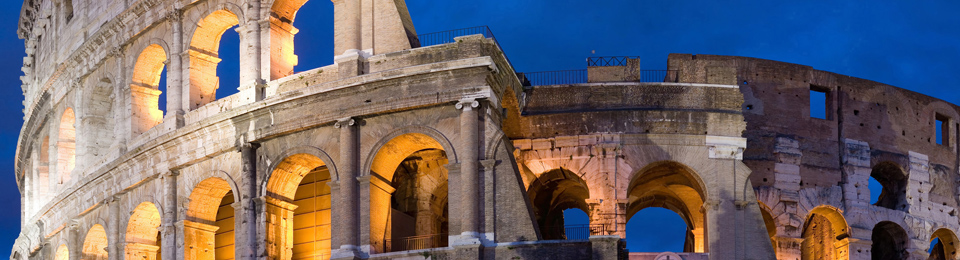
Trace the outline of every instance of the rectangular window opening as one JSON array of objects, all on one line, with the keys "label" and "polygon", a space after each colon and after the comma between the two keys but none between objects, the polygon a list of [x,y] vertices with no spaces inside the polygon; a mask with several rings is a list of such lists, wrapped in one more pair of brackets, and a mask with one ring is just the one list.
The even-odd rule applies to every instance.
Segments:
[{"label": "rectangular window opening", "polygon": [[828,114],[830,110],[829,93],[830,92],[829,88],[819,86],[811,85],[809,93],[809,107],[810,117],[815,118],[828,120],[831,119]]},{"label": "rectangular window opening", "polygon": [[940,114],[935,115],[936,139],[936,143],[939,145],[950,145],[949,131],[950,133],[949,124],[950,118]]}]

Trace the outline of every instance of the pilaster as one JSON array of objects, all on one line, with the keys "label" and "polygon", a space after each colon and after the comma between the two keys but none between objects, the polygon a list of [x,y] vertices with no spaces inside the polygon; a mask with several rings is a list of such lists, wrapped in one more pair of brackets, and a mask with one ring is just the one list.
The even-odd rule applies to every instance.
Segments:
[{"label": "pilaster", "polygon": [[358,247],[361,243],[358,234],[361,215],[358,201],[361,196],[358,192],[358,183],[365,183],[356,178],[359,171],[359,155],[358,120],[354,118],[345,118],[337,121],[334,126],[340,130],[340,162],[338,162],[338,172],[339,178],[337,184],[331,186],[331,188],[337,187],[336,197],[331,189],[331,198],[338,198],[338,206],[332,209],[340,225],[331,244],[340,245],[332,250],[331,255],[333,259],[358,259],[360,255]]}]

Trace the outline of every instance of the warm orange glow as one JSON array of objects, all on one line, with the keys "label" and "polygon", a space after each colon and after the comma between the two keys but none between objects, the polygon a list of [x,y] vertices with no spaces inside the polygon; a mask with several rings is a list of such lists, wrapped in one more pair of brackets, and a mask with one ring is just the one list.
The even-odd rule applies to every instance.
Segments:
[{"label": "warm orange glow", "polygon": [[184,225],[184,242],[185,246],[184,259],[234,259],[234,223],[233,219],[234,213],[233,208],[229,205],[234,201],[229,184],[221,178],[214,177],[203,180],[191,192]]},{"label": "warm orange glow", "polygon": [[294,20],[297,12],[308,0],[276,0],[271,9],[273,16],[270,17],[270,45],[271,69],[270,74],[271,80],[275,80],[287,76],[292,75],[294,67],[298,64],[298,58],[294,51],[294,37],[298,31],[293,25]]},{"label": "warm orange glow", "polygon": [[66,245],[67,244],[61,244],[58,248],[56,252],[55,259],[58,260],[69,260],[69,251]]},{"label": "warm orange glow", "polygon": [[542,237],[546,240],[563,239],[563,229],[553,228],[564,225],[563,210],[571,208],[576,208],[581,210],[586,213],[591,211],[585,200],[590,198],[589,189],[585,181],[576,174],[566,169],[561,168],[548,171],[539,175],[530,184],[527,193],[533,207],[535,217],[540,228]]},{"label": "warm orange glow", "polygon": [[294,233],[293,239],[294,243],[292,260],[312,260],[329,259],[331,250],[331,202],[330,189],[327,184],[330,180],[329,171],[326,167],[319,167],[307,174],[300,183],[296,193],[294,203],[297,207],[294,213],[293,227]]},{"label": "warm orange glow", "polygon": [[160,214],[155,205],[149,202],[143,202],[137,206],[133,212],[127,225],[125,239],[126,243],[125,248],[126,259],[145,259],[150,260],[159,259],[160,237],[158,229],[161,223],[161,219]]},{"label": "warm orange glow", "polygon": [[277,164],[267,184],[266,213],[278,217],[267,219],[267,243],[273,246],[267,248],[269,256],[279,259],[328,259],[330,251],[330,239],[331,235],[330,218],[331,201],[329,187],[327,183],[331,177],[329,171],[322,160],[310,154],[296,154],[288,157]]},{"label": "warm orange glow", "polygon": [[416,133],[409,133],[397,137],[391,140],[382,146],[374,158],[372,163],[371,170],[380,176],[385,180],[393,180],[393,174],[401,162],[407,157],[417,151],[429,149],[433,149],[444,150],[439,142],[424,134]]},{"label": "warm orange glow", "polygon": [[71,176],[70,175],[75,166],[76,157],[75,153],[76,145],[75,114],[72,108],[67,108],[61,116],[58,135],[57,150],[57,168],[60,179],[60,183],[65,183],[69,181]]},{"label": "warm orange glow", "polygon": [[222,198],[216,218],[216,225],[218,228],[215,235],[215,259],[220,260],[231,260],[235,258],[235,212],[233,207],[234,199],[233,193],[229,192]]},{"label": "warm orange glow", "polygon": [[[215,100],[216,98],[216,91],[219,87],[219,78],[217,75],[217,67],[221,59],[218,58],[218,53],[221,37],[228,29],[239,24],[237,16],[231,12],[226,10],[218,10],[199,21],[197,30],[194,32],[188,52],[189,54],[189,73],[190,87],[189,91],[190,99],[190,110],[195,109]],[[240,87],[238,86],[228,86],[231,87]]]},{"label": "warm orange glow", "polygon": [[957,251],[958,243],[960,243],[956,234],[952,231],[946,228],[942,228],[935,231],[930,239],[931,243],[933,240],[938,238],[941,245],[942,245],[944,254],[946,259],[958,259],[959,256]]},{"label": "warm orange glow", "polygon": [[108,242],[106,232],[103,226],[96,224],[88,231],[83,243],[82,255],[82,259],[87,260],[108,260],[108,255],[106,249]]},{"label": "warm orange glow", "polygon": [[[810,211],[809,216],[805,221],[802,234],[803,240],[801,247],[801,259],[849,259],[849,228],[843,216],[836,208],[829,206],[819,206]],[[833,241],[831,244],[827,241]]]},{"label": "warm orange glow", "polygon": [[134,67],[131,89],[132,101],[132,110],[134,135],[140,134],[161,123],[163,117],[163,113],[159,108],[159,97],[162,93],[159,89],[159,81],[164,68],[167,56],[162,47],[156,44],[152,44],[145,48],[138,57],[137,61]]},{"label": "warm orange glow", "polygon": [[705,218],[702,208],[704,199],[704,189],[701,185],[698,177],[690,168],[675,162],[656,162],[645,167],[636,174],[630,184],[629,189],[627,212],[628,219],[640,210],[650,207],[660,207],[674,211],[687,222],[688,230],[693,236],[693,243],[690,248],[684,249],[698,253],[709,252],[706,245]]}]

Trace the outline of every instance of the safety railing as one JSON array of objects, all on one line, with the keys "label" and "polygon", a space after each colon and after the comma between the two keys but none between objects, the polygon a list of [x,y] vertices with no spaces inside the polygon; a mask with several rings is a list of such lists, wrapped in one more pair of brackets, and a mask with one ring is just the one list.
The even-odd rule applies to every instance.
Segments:
[{"label": "safety railing", "polygon": [[587,57],[587,67],[612,66],[626,66],[628,60],[635,59],[639,59],[639,56],[613,56],[609,57]]},{"label": "safety railing", "polygon": [[405,237],[390,239],[384,239],[383,244],[383,252],[388,252],[405,251],[444,247],[448,246],[448,234],[430,234],[428,235],[424,235]]},{"label": "safety railing", "polygon": [[592,224],[590,225],[577,225],[555,226],[547,227],[548,230],[543,230],[542,233],[551,233],[557,235],[553,239],[568,240],[588,240],[591,235],[608,235],[607,225],[603,224]]},{"label": "safety railing", "polygon": [[[576,84],[589,83],[588,74],[588,70],[585,69],[581,70],[570,70],[552,71],[538,72],[516,73],[523,86],[538,86],[553,85]],[[678,82],[678,71],[674,70],[640,70],[639,80],[635,80],[635,82]]]},{"label": "safety railing", "polygon": [[455,38],[457,37],[480,34],[484,35],[484,37],[496,40],[492,32],[488,26],[479,26],[475,27],[465,28],[422,34],[418,34],[418,38],[420,42],[420,46],[430,46],[451,43],[455,42]]}]

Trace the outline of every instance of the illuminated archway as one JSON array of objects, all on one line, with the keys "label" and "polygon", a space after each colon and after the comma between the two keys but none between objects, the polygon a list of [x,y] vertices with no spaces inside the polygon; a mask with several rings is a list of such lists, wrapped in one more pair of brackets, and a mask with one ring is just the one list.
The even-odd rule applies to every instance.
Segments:
[{"label": "illuminated archway", "polygon": [[163,111],[160,110],[159,98],[162,93],[160,89],[160,80],[167,58],[166,51],[159,44],[151,44],[140,53],[134,66],[131,88],[132,102],[132,125],[133,137],[145,132],[163,121]]},{"label": "illuminated archway", "polygon": [[842,260],[849,259],[849,228],[843,216],[835,208],[828,206],[820,206],[810,211],[809,215],[805,221],[802,233],[801,259],[838,259]]},{"label": "illuminated archway", "polygon": [[126,228],[125,239],[125,251],[126,259],[134,259],[157,260],[162,258],[159,252],[161,239],[161,235],[158,229],[161,223],[161,217],[160,213],[154,204],[150,202],[143,202],[136,207],[131,215]]},{"label": "illuminated archway", "polygon": [[650,164],[636,173],[628,186],[628,194],[627,217],[628,221],[635,214],[643,209],[651,207],[658,207],[670,210],[678,214],[687,223],[686,239],[683,251],[701,253],[708,252],[705,228],[705,214],[702,210],[705,195],[705,191],[697,174],[688,167],[676,162],[663,161]]},{"label": "illuminated archway", "polygon": [[872,242],[871,251],[871,259],[876,260],[897,260],[908,259],[909,255],[908,248],[909,239],[905,230],[896,223],[888,221],[883,221],[874,226],[871,238]]},{"label": "illuminated archway", "polygon": [[87,260],[108,260],[108,255],[106,248],[108,245],[107,235],[103,226],[97,224],[92,227],[88,231],[83,242],[82,255],[82,259]]},{"label": "illuminated archway", "polygon": [[773,248],[777,248],[777,242],[776,238],[777,230],[776,223],[771,213],[770,214],[770,209],[767,205],[762,202],[758,201],[758,204],[761,212],[762,218]]},{"label": "illuminated archway", "polygon": [[543,173],[530,183],[527,193],[532,204],[535,216],[543,239],[548,240],[567,238],[563,211],[572,208],[579,209],[585,213],[590,211],[586,201],[589,197],[589,189],[585,181],[576,174],[566,169],[561,168],[548,171]]},{"label": "illuminated archway", "polygon": [[57,172],[59,176],[59,183],[63,184],[67,182],[71,179],[71,172],[74,170],[76,162],[76,130],[75,125],[76,119],[75,114],[72,108],[67,108],[62,114],[59,126],[57,146]]},{"label": "illuminated archway", "polygon": [[908,206],[906,199],[907,176],[900,166],[891,162],[882,162],[873,167],[870,176],[882,185],[882,191],[877,202],[874,204],[877,206],[898,210],[906,211]]},{"label": "illuminated archway", "polygon": [[299,30],[293,26],[297,12],[308,0],[276,0],[271,7],[270,24],[270,80],[275,80],[287,76],[292,75],[294,67],[298,64],[298,57],[294,52],[294,37]]},{"label": "illuminated archway", "polygon": [[[269,256],[276,256],[280,259],[329,259],[331,250],[331,216],[332,202],[329,184],[331,177],[330,169],[319,157],[310,154],[300,153],[285,157],[274,169],[267,184],[267,197],[266,204],[268,214],[282,216],[282,218],[268,220],[266,232],[279,241],[273,241],[276,247],[268,249]],[[292,253],[289,257],[286,252]]]},{"label": "illuminated archway", "polygon": [[189,203],[186,214],[186,218],[183,222],[185,250],[184,259],[234,259],[235,251],[234,243],[235,239],[234,228],[234,210],[232,205],[234,198],[230,185],[221,178],[214,177],[201,181],[192,191],[189,198]]},{"label": "illuminated archway", "polygon": [[957,246],[958,248],[958,239],[955,233],[947,228],[942,228],[937,230],[936,230],[930,238],[931,242],[936,241],[933,247],[929,251],[930,255],[929,259],[936,260],[953,260],[958,259]]},{"label": "illuminated archway", "polygon": [[[187,91],[189,98],[189,109],[193,110],[217,99],[216,92],[220,85],[220,80],[217,74],[217,67],[221,60],[219,56],[220,40],[224,33],[229,29],[239,24],[238,16],[233,12],[226,10],[216,10],[197,22],[197,28],[192,37],[188,51],[189,57],[189,77],[190,87]],[[240,86],[227,86],[237,88]]]},{"label": "illuminated archway", "polygon": [[69,252],[68,248],[66,244],[61,244],[57,249],[55,255],[55,259],[58,260],[69,260]]},{"label": "illuminated archway", "polygon": [[449,162],[446,152],[440,143],[425,134],[415,133],[407,133],[391,139],[378,149],[371,166],[370,191],[370,235],[371,243],[378,252],[403,251],[447,246],[449,227],[447,171],[445,167]]}]

